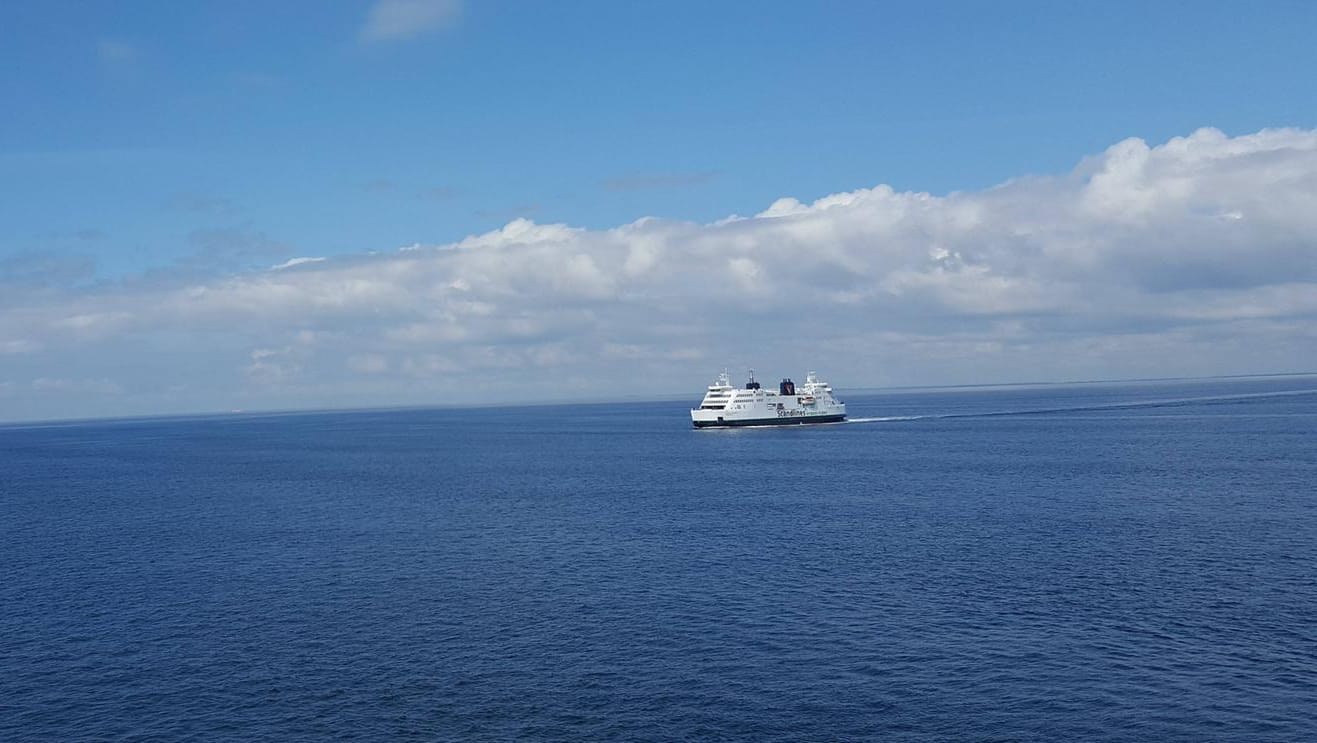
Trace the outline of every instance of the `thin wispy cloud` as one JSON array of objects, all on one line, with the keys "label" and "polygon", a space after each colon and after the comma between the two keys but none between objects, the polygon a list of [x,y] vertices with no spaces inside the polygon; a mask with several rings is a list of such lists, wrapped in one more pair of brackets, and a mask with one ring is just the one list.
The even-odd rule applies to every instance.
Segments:
[{"label": "thin wispy cloud", "polygon": [[233,201],[227,198],[200,192],[181,192],[171,195],[166,202],[166,207],[171,210],[196,214],[219,216],[231,215],[237,210]]},{"label": "thin wispy cloud", "polygon": [[30,387],[33,392],[40,393],[88,393],[100,395],[119,395],[124,391],[120,385],[108,379],[76,379],[41,377],[31,381]]},{"label": "thin wispy cloud", "polygon": [[40,344],[34,341],[23,339],[13,340],[0,342],[0,354],[18,354],[31,353],[41,348]]},{"label": "thin wispy cloud", "polygon": [[370,193],[381,194],[391,193],[397,191],[399,186],[395,181],[384,178],[376,178],[365,182],[361,187],[366,191]]},{"label": "thin wispy cloud", "polygon": [[448,201],[457,197],[459,193],[457,189],[447,186],[436,186],[421,190],[419,196],[424,199],[430,201]]},{"label": "thin wispy cloud", "polygon": [[76,284],[94,278],[96,262],[93,256],[34,250],[0,257],[0,292],[7,286],[45,287]]},{"label": "thin wispy cloud", "polygon": [[461,0],[378,0],[371,6],[359,35],[363,42],[371,43],[404,41],[445,28],[456,22],[462,11]]},{"label": "thin wispy cloud", "polygon": [[173,270],[203,274],[210,274],[241,271],[270,265],[270,261],[286,257],[293,251],[289,246],[269,238],[261,233],[231,228],[193,230],[188,237],[188,241],[194,248],[194,252],[181,258]]},{"label": "thin wispy cloud", "polygon": [[542,209],[544,205],[537,203],[526,203],[500,208],[478,210],[474,212],[477,216],[485,218],[514,220],[532,217]]},{"label": "thin wispy cloud", "polygon": [[101,39],[96,46],[97,57],[104,65],[125,65],[136,61],[140,56],[140,51],[136,46],[125,41],[113,39]]},{"label": "thin wispy cloud", "polygon": [[328,259],[322,257],[295,257],[284,262],[270,267],[270,270],[279,270],[286,269],[309,263],[314,263],[323,261]]}]

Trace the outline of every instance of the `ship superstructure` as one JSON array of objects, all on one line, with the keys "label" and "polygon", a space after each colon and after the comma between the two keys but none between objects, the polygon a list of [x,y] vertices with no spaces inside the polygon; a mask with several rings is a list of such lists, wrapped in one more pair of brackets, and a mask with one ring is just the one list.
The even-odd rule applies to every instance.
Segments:
[{"label": "ship superstructure", "polygon": [[837,422],[845,419],[845,404],[835,398],[831,386],[820,380],[813,371],[808,372],[805,383],[799,387],[789,378],[783,378],[777,392],[762,389],[751,369],[748,380],[743,389],[732,387],[726,370],[707,388],[706,393],[698,408],[690,411],[694,427],[718,427],[780,425]]}]

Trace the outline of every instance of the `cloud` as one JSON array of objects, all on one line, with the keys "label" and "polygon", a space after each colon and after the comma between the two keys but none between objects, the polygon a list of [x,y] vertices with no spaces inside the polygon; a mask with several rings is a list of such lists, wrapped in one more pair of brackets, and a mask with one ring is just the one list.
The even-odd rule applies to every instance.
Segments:
[{"label": "cloud", "polygon": [[364,183],[362,187],[365,191],[372,193],[390,193],[398,190],[398,185],[395,181],[385,178],[375,178]]},{"label": "cloud", "polygon": [[18,354],[31,353],[40,349],[40,344],[35,341],[27,339],[18,339],[0,342],[0,354]]},{"label": "cloud", "polygon": [[56,393],[60,394],[69,393],[91,393],[99,395],[119,395],[124,391],[120,385],[108,379],[75,379],[40,377],[31,381],[30,388],[33,392],[41,394]]},{"label": "cloud", "polygon": [[279,270],[293,267],[304,264],[324,261],[327,258],[321,257],[294,257],[282,263],[270,267],[270,270]]},{"label": "cloud", "polygon": [[50,251],[27,251],[0,258],[0,291],[12,289],[14,285],[30,287],[62,285],[71,285],[90,280],[96,273],[96,260],[91,256]]},{"label": "cloud", "polygon": [[96,46],[97,57],[104,65],[126,65],[135,62],[140,56],[139,50],[133,45],[122,40],[108,39],[101,39]]},{"label": "cloud", "polygon": [[389,367],[389,363],[388,358],[380,354],[358,354],[348,358],[347,365],[351,370],[361,374],[380,374],[388,371]]},{"label": "cloud", "polygon": [[432,201],[445,201],[450,200],[458,196],[459,192],[454,188],[447,186],[435,186],[429,188],[423,189],[420,193],[421,198]]},{"label": "cloud", "polygon": [[542,209],[542,205],[538,203],[523,203],[504,208],[475,210],[474,214],[479,217],[499,219],[522,220],[535,214]]},{"label": "cloud", "polygon": [[249,361],[242,370],[251,382],[264,386],[278,386],[295,379],[302,370],[301,360],[306,354],[295,346],[290,345],[279,348],[260,348],[252,350],[249,354]]},{"label": "cloud", "polygon": [[454,23],[460,15],[462,8],[461,0],[377,0],[369,10],[365,23],[360,32],[360,39],[365,42],[383,42],[408,40],[429,32],[441,29]]},{"label": "cloud", "polygon": [[[497,230],[449,243],[315,260],[296,259],[215,278],[146,277],[118,283],[0,295],[0,347],[42,378],[67,365],[78,378],[114,380],[124,406],[157,404],[148,393],[186,377],[192,386],[191,409],[450,402],[455,384],[468,402],[681,391],[724,365],[748,364],[793,373],[817,365],[843,386],[1311,370],[1317,359],[1317,131],[1276,129],[1234,138],[1207,128],[1153,147],[1137,139],[1120,142],[1063,174],[1018,178],[981,191],[933,195],[877,186],[806,201],[784,196],[756,215],[703,224],[649,218],[604,230],[516,219]],[[215,237],[234,262],[254,266],[280,246],[246,233]],[[133,379],[115,376],[137,354],[150,359]]]},{"label": "cloud", "polygon": [[[291,255],[291,248],[260,233],[231,228],[193,230],[188,237],[188,242],[195,248],[193,252],[179,260],[176,265],[163,273],[202,275],[234,272],[268,266],[270,261]],[[292,258],[274,266],[275,269],[291,267],[299,263],[316,260],[312,258]]]},{"label": "cloud", "polygon": [[171,210],[196,214],[220,216],[227,216],[233,214],[236,210],[235,204],[229,199],[197,192],[183,192],[174,194],[167,200],[166,205]]}]

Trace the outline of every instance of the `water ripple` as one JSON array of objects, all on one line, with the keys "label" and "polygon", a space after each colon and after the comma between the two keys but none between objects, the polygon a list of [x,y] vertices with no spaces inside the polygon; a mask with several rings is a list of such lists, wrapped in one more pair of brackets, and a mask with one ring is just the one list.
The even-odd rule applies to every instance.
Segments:
[{"label": "water ripple", "polygon": [[0,429],[0,549],[5,571],[0,587],[0,740],[152,739],[649,740],[1317,740],[1317,584],[1316,399],[1228,385],[1218,389],[1138,388],[1099,401],[1061,390],[848,399],[859,420],[923,418],[910,426],[829,426],[712,436],[686,429],[681,405],[434,411],[127,422]]}]

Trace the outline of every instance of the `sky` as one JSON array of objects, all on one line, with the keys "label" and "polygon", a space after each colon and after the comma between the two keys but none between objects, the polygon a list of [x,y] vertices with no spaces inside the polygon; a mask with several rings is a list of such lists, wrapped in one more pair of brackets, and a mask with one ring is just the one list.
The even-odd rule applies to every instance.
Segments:
[{"label": "sky", "polygon": [[0,6],[0,421],[221,411],[633,398],[699,392],[720,369],[757,368],[764,379],[818,370],[839,388],[1302,372],[1317,371],[1317,23],[1317,2],[576,3],[485,0],[363,0],[359,2],[47,2]]}]

